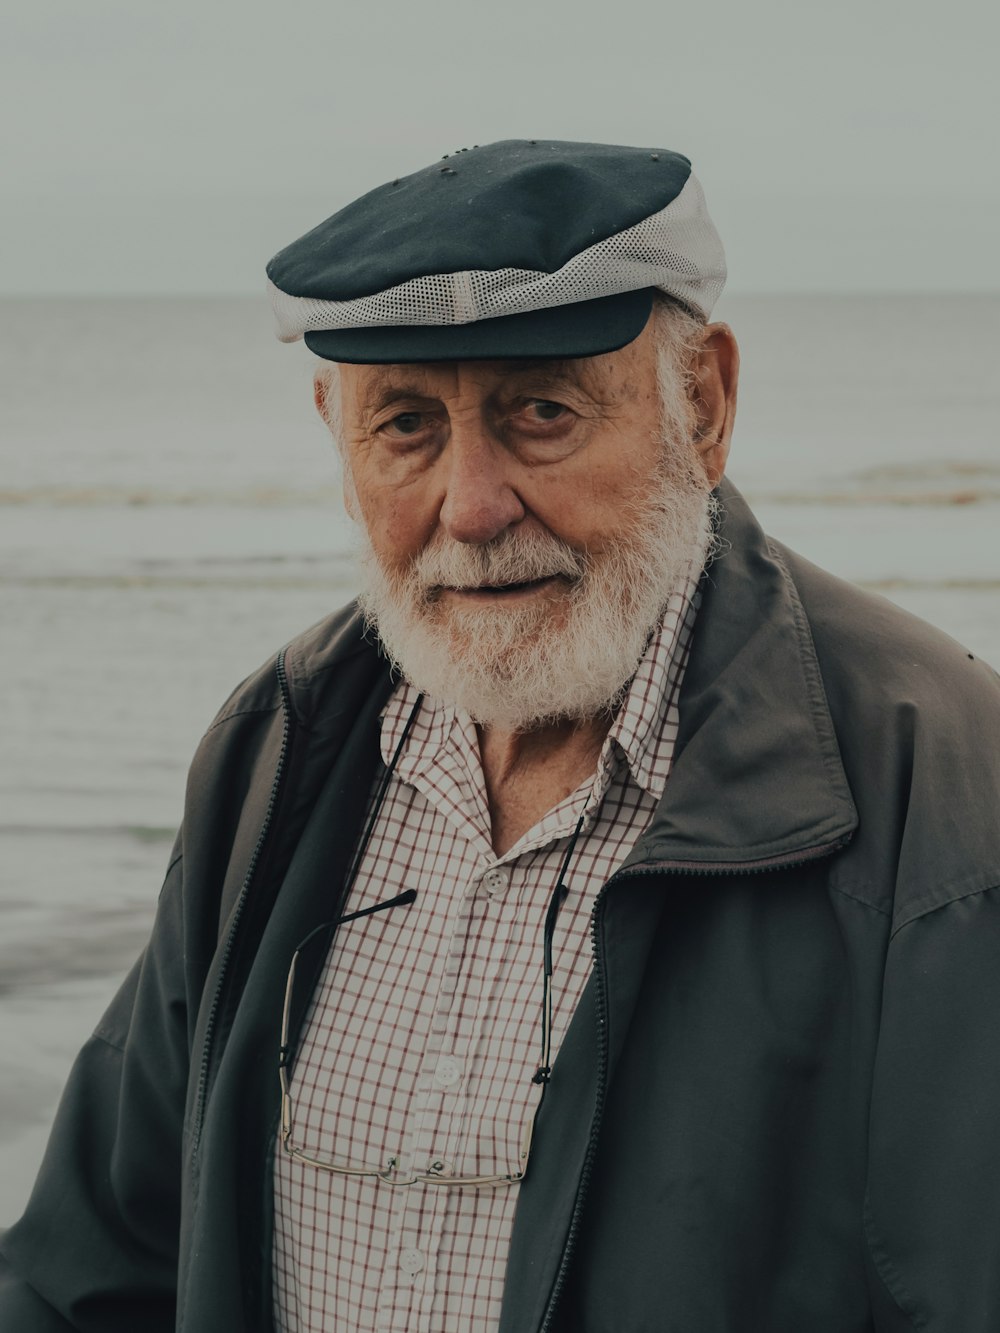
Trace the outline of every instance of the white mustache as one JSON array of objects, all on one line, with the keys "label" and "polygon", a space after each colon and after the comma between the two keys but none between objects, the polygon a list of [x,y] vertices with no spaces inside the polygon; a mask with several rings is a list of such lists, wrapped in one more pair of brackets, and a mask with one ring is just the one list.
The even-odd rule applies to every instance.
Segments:
[{"label": "white mustache", "polygon": [[425,592],[431,594],[443,588],[457,589],[530,583],[554,577],[561,577],[576,582],[584,576],[588,563],[587,558],[554,536],[533,530],[524,533],[513,530],[484,545],[467,545],[442,536],[413,561],[411,573]]}]

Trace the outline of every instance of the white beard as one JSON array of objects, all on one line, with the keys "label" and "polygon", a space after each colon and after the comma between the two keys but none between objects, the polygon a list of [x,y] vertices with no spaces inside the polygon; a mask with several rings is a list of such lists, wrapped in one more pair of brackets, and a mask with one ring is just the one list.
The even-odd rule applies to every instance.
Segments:
[{"label": "white beard", "polygon": [[[671,593],[699,574],[708,555],[712,529],[712,503],[703,475],[679,447],[666,446],[662,471],[650,480],[650,493],[636,497],[629,512],[622,514],[622,533],[597,554],[578,551],[545,530],[512,528],[484,546],[465,545],[439,533],[405,569],[386,570],[364,533],[362,610],[395,667],[420,691],[441,702],[467,712],[476,723],[511,731],[528,731],[553,721],[589,719],[614,710],[621,702]],[[551,593],[520,602],[457,606],[436,596],[439,589],[528,582],[559,575]]]}]

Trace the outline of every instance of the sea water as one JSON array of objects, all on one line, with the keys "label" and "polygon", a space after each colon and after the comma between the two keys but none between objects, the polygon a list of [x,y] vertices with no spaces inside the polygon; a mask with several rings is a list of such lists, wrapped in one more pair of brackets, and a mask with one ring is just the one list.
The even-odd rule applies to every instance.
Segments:
[{"label": "sea water", "polygon": [[[16,1217],[29,1188],[70,1061],[144,941],[180,812],[185,771],[198,737],[232,687],[292,635],[350,598],[355,585],[351,526],[341,512],[337,470],[329,439],[312,411],[309,354],[274,342],[262,300],[0,301],[0,836],[0,1226]],[[836,573],[885,594],[1000,664],[1000,297],[744,298],[719,307],[741,341],[744,370],[730,472],[772,534]]]}]

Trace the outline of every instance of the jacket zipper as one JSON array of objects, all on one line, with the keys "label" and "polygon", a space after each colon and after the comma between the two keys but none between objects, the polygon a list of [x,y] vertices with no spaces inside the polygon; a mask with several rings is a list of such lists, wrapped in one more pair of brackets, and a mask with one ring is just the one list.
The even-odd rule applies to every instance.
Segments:
[{"label": "jacket zipper", "polygon": [[280,750],[266,810],[255,846],[250,859],[234,912],[231,926],[226,939],[204,1035],[193,1123],[193,1155],[197,1155],[201,1136],[212,1056],[213,1039],[224,990],[227,982],[230,962],[251,886],[269,833],[285,773],[292,728],[292,709],[285,665],[286,649],[282,649],[276,660],[276,674],[282,698],[283,726]]},{"label": "jacket zipper", "polygon": [[563,1253],[539,1333],[550,1333],[575,1249],[582,1220],[583,1210],[593,1168],[606,1098],[608,1057],[607,986],[600,946],[599,916],[603,911],[606,894],[613,884],[636,878],[667,873],[706,877],[727,874],[745,874],[764,873],[774,868],[791,869],[831,855],[850,841],[850,834],[831,843],[814,848],[793,861],[776,858],[753,862],[719,864],[711,868],[689,863],[664,863],[618,872],[606,882],[596,899],[591,922],[591,939],[597,988],[598,1057],[598,1083],[590,1134]]}]

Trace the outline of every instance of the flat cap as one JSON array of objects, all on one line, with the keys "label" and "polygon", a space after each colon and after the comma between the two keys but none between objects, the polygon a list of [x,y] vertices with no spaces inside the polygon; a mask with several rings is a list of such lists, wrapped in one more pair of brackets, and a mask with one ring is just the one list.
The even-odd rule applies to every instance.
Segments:
[{"label": "flat cap", "polygon": [[430,166],[370,191],[279,252],[266,267],[279,338],[286,342],[303,338],[315,354],[338,362],[373,363],[595,355],[622,347],[642,332],[657,289],[707,319],[725,281],[725,256],[688,158],[670,150],[543,140],[509,140],[453,153]]}]

